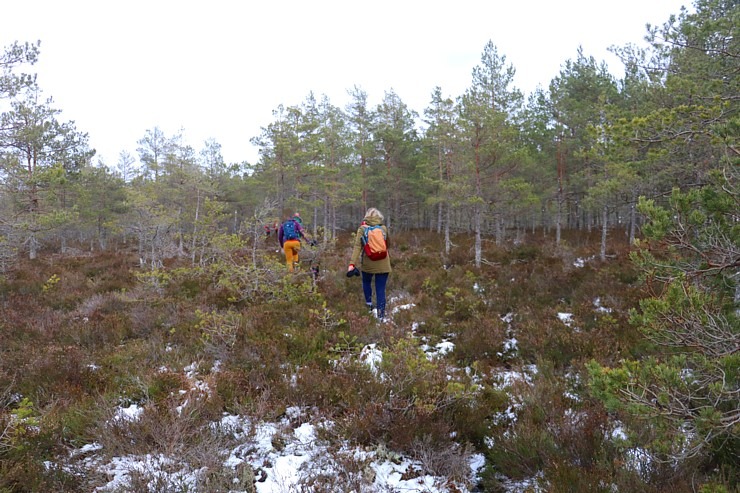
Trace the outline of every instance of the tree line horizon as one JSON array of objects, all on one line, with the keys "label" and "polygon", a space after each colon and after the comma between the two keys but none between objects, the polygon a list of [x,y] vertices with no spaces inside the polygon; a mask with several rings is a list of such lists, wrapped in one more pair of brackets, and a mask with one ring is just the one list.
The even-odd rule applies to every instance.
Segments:
[{"label": "tree line horizon", "polygon": [[392,229],[426,228],[445,235],[447,254],[452,247],[451,234],[475,234],[475,263],[480,266],[483,237],[492,237],[497,245],[533,232],[549,233],[560,244],[562,229],[602,230],[601,256],[605,256],[610,231],[620,231],[634,243],[642,220],[638,207],[639,197],[663,201],[674,188],[701,186],[712,172],[721,169],[730,146],[727,127],[737,123],[735,61],[726,45],[734,43],[731,16],[720,22],[733,8],[727,2],[699,0],[693,13],[684,9],[660,26],[648,26],[647,46],[629,45],[612,49],[624,64],[624,78],[617,80],[602,63],[578,50],[577,57],[566,61],[546,89],[539,87],[527,97],[513,86],[514,68],[490,41],[484,46],[479,64],[472,69],[471,85],[453,100],[436,87],[421,115],[410,109],[393,90],[386,91],[381,103],[371,108],[366,92],[355,85],[345,108],[334,106],[326,95],[316,98],[312,91],[301,104],[276,107],[272,119],[251,142],[260,153],[256,163],[225,163],[218,141],[209,138],[199,151],[183,143],[181,134],[165,135],[159,127],[147,130],[137,144],[137,158],[122,150],[115,170],[92,164],[95,152],[73,122],[63,122],[50,97],[45,100],[35,75],[19,72],[20,67],[34,64],[40,55],[39,44],[14,43],[0,56],[0,100],[6,109],[0,116],[0,178],[2,182],[0,236],[7,252],[24,252],[34,259],[43,245],[62,249],[72,243],[108,248],[109,242],[136,238],[143,252],[174,244],[181,254],[204,241],[205,222],[233,233],[244,232],[248,224],[278,220],[287,213],[299,210],[326,242],[354,226],[368,206],[383,210]]}]

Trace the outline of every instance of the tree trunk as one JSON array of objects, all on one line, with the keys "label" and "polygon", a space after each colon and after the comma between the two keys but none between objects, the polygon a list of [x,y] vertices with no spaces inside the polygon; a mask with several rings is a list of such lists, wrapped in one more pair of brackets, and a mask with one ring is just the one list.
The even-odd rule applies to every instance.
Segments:
[{"label": "tree trunk", "polygon": [[197,194],[196,207],[193,228],[193,236],[191,248],[191,265],[195,265],[196,251],[196,244],[198,231],[198,227],[200,204],[200,191],[201,190],[197,189]]},{"label": "tree trunk", "polygon": [[562,201],[560,197],[558,199],[558,206],[556,216],[556,245],[559,245],[561,241],[562,221]]},{"label": "tree trunk", "polygon": [[636,212],[636,208],[634,200],[634,195],[633,197],[633,201],[630,207],[630,217],[629,240],[629,245],[635,245],[636,225],[636,219],[637,217]]},{"label": "tree trunk", "polygon": [[330,229],[330,216],[332,208],[331,204],[331,200],[328,196],[324,202],[323,219],[323,236],[322,240],[325,244],[328,242]]},{"label": "tree trunk", "polygon": [[449,255],[451,248],[450,232],[451,212],[451,208],[448,206],[446,209],[446,218],[444,226],[445,242],[445,251],[446,255]]},{"label": "tree trunk", "polygon": [[601,240],[600,259],[605,262],[606,256],[606,246],[608,223],[608,208],[605,203],[602,210],[602,229]]},{"label": "tree trunk", "polygon": [[558,181],[557,207],[556,228],[556,245],[560,245],[561,238],[562,222],[563,206],[565,198],[564,193],[565,161],[561,148],[562,134],[559,140],[558,139],[556,154]]},{"label": "tree trunk", "polygon": [[474,207],[474,219],[475,241],[475,266],[480,268],[482,257],[482,247],[481,224],[481,217],[480,204],[476,204]]},{"label": "tree trunk", "polygon": [[35,260],[38,255],[38,242],[35,231],[31,231],[28,238],[29,250],[29,260]]}]

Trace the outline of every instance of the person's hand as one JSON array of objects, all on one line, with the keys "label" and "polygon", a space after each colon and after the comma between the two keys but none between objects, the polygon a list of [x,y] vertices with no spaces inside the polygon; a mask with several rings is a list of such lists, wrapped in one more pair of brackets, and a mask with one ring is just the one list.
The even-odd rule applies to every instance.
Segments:
[{"label": "person's hand", "polygon": [[350,272],[355,269],[355,268],[354,264],[349,264],[347,271]]},{"label": "person's hand", "polygon": [[353,265],[355,264],[350,264],[348,267],[348,272],[347,270],[346,276],[350,278],[354,276],[358,276],[360,275],[360,271]]}]

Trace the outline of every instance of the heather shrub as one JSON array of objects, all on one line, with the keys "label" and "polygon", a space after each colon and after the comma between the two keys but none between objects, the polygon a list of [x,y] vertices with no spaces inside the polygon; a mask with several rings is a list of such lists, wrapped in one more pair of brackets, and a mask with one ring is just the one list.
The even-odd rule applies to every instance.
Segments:
[{"label": "heather shrub", "polygon": [[28,398],[24,398],[0,410],[0,491],[25,492],[48,491],[75,491],[80,480],[68,471],[49,464],[47,460],[52,459],[62,451],[60,447],[60,438],[40,407]]},{"label": "heather shrub", "polygon": [[91,352],[117,345],[129,338],[134,336],[134,329],[130,315],[130,310],[134,307],[121,293],[96,293],[83,299],[65,320],[63,336],[64,340],[82,347]]},{"label": "heather shrub", "polygon": [[462,398],[451,401],[447,407],[443,409],[444,418],[456,432],[456,440],[460,443],[472,443],[477,450],[485,450],[486,439],[490,436],[492,424],[492,416],[505,411],[509,404],[509,397],[506,392],[482,383],[477,385],[471,394]]},{"label": "heather shrub", "polygon": [[157,403],[167,400],[178,394],[180,390],[189,390],[190,384],[183,373],[179,371],[173,371],[162,367],[161,369],[146,376],[146,388],[145,393],[147,401]]},{"label": "heather shrub", "polygon": [[553,427],[548,419],[553,416],[558,416],[555,403],[545,403],[533,398],[528,388],[523,384],[514,389],[517,403],[514,420],[499,418],[499,426],[493,430],[492,443],[487,452],[487,457],[494,469],[500,473],[514,479],[523,479],[533,477],[545,468],[550,458],[556,454],[557,446],[553,432]]},{"label": "heather shrub", "polygon": [[[469,235],[453,236],[453,250],[445,255],[442,237],[425,231],[395,233],[391,252],[394,271],[388,285],[390,321],[381,324],[366,312],[359,279],[344,276],[351,248],[349,235],[342,235],[336,244],[303,257],[305,266],[321,261],[317,280],[304,268],[290,275],[272,246],[212,249],[203,259],[181,258],[169,260],[156,270],[135,270],[131,255],[100,254],[85,258],[55,260],[53,264],[27,263],[28,272],[8,271],[0,288],[3,316],[0,325],[0,386],[29,399],[43,425],[41,434],[28,437],[29,446],[0,467],[13,480],[12,489],[25,480],[29,487],[57,491],[75,487],[60,466],[48,471],[36,466],[71,446],[103,440],[106,455],[160,452],[172,455],[181,464],[204,467],[198,485],[204,492],[225,488],[237,473],[223,469],[214,459],[230,438],[214,436],[207,424],[226,412],[272,421],[282,416],[288,407],[299,406],[337,423],[331,430],[323,430],[330,438],[407,455],[420,461],[424,471],[462,480],[470,453],[485,450],[489,466],[484,483],[489,492],[501,487],[494,472],[518,479],[538,476],[551,491],[599,491],[614,486],[625,491],[638,491],[645,481],[622,466],[629,456],[610,443],[605,410],[582,394],[578,377],[585,361],[613,362],[645,351],[636,329],[627,323],[627,313],[643,296],[633,285],[637,276],[617,249],[615,260],[593,261],[594,248],[573,236],[557,248],[530,234],[521,244],[497,246],[486,239],[482,267],[473,267],[473,240]],[[503,388],[490,377],[535,361],[540,372],[533,382]],[[362,483],[357,471],[367,465],[345,457],[346,481],[318,473],[305,484],[317,487]],[[377,374],[359,356],[370,343],[384,353]],[[134,403],[145,410],[138,421],[120,421],[118,409]],[[0,424],[7,422],[11,401],[0,398]],[[134,486],[146,485],[155,478],[143,473],[130,479]],[[452,352],[432,355],[441,341],[454,345]],[[570,327],[558,318],[559,311],[574,315]],[[652,477],[667,479],[668,472],[656,466]],[[88,491],[104,479],[88,478]],[[170,492],[176,485],[160,483],[157,488]],[[24,472],[17,465],[22,459],[32,465]]]},{"label": "heather shrub", "polygon": [[174,398],[155,404],[151,403],[145,406],[140,414],[134,418],[123,418],[110,408],[108,417],[100,422],[96,429],[96,441],[102,445],[103,452],[110,457],[124,455],[138,456],[148,454],[156,460],[162,459],[162,473],[141,471],[130,474],[128,487],[137,490],[143,487],[148,491],[174,491],[181,487],[187,492],[192,485],[177,482],[183,479],[173,472],[181,469],[198,472],[195,476],[195,487],[204,491],[222,491],[228,485],[246,484],[242,481],[249,476],[241,467],[237,470],[224,465],[220,452],[225,447],[233,446],[232,439],[212,427],[210,423],[218,417],[206,399],[189,399],[185,402]]},{"label": "heather shrub", "polygon": [[215,310],[207,312],[196,309],[195,314],[198,320],[194,329],[200,332],[200,337],[206,352],[217,358],[221,358],[225,357],[237,342],[240,330],[244,327],[245,323],[241,313],[235,310]]},{"label": "heather shrub", "polygon": [[100,398],[93,395],[87,395],[71,400],[60,400],[53,403],[44,410],[43,423],[61,443],[78,447],[94,440],[93,430],[96,424],[101,418],[102,411]]},{"label": "heather shrub", "polygon": [[305,406],[315,406],[332,414],[341,415],[354,413],[366,403],[382,399],[386,391],[386,387],[377,380],[369,368],[363,363],[357,362],[343,361],[338,363],[333,367],[310,365],[302,368],[296,373],[291,400]]},{"label": "heather shrub", "polygon": [[502,421],[503,426],[494,433],[494,443],[487,453],[495,469],[509,477],[522,479],[532,477],[541,472],[549,491],[585,491],[609,491],[615,477],[614,465],[618,459],[617,450],[608,440],[609,434],[608,416],[602,405],[579,393],[579,385],[573,387],[549,365],[540,362],[537,373],[531,385],[520,385],[513,389],[517,398],[516,419]]},{"label": "heather shrub", "polygon": [[460,445],[453,443],[442,443],[436,442],[428,435],[414,440],[408,453],[413,458],[421,464],[420,474],[426,474],[443,477],[469,488],[473,486],[470,480],[470,457],[473,449],[468,444]]},{"label": "heather shrub", "polygon": [[268,420],[274,418],[284,411],[284,396],[288,394],[289,389],[285,382],[273,382],[268,380],[264,373],[254,370],[246,370],[242,368],[235,367],[222,369],[213,376],[213,385],[215,393],[213,400],[220,403],[224,411],[234,414],[241,414],[253,417],[258,420],[263,419]]},{"label": "heather shrub", "polygon": [[107,383],[107,394],[124,402],[143,402],[146,398],[147,392],[146,375],[154,368],[158,368],[167,362],[159,356],[167,353],[157,345],[145,340],[135,339],[119,345],[112,351],[101,355],[97,363],[99,368],[97,372]]},{"label": "heather shrub", "polygon": [[154,454],[162,454],[175,457],[191,457],[201,452],[196,448],[212,439],[212,433],[208,424],[213,419],[217,417],[208,407],[207,399],[187,399],[186,403],[179,394],[158,402],[149,402],[142,406],[142,412],[135,417],[125,417],[117,413],[117,408],[109,406],[107,416],[97,423],[94,433],[96,442],[101,444],[105,453],[111,456]]},{"label": "heather shrub", "polygon": [[57,346],[51,345],[47,347],[34,348],[26,353],[26,362],[16,373],[18,380],[16,390],[25,396],[29,397],[43,406],[60,396],[72,400],[84,394],[84,390],[95,391],[99,386],[100,380],[96,375],[84,366],[85,357],[79,348],[72,346]]},{"label": "heather shrub", "polygon": [[453,356],[459,362],[463,364],[471,364],[478,361],[485,361],[490,364],[500,360],[499,354],[503,349],[503,342],[506,336],[506,325],[496,316],[491,316],[471,319],[455,323],[450,327],[455,333],[454,341],[455,345]]}]

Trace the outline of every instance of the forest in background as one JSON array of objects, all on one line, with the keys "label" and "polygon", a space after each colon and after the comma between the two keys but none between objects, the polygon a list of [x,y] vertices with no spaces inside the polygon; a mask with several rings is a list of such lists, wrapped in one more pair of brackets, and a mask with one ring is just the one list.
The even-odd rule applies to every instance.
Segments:
[{"label": "forest in background", "polygon": [[[528,428],[505,450],[525,465],[489,450],[492,469],[502,474],[533,474],[543,470],[550,486],[576,480],[565,464],[599,465],[583,478],[590,487],[604,481],[628,487],[692,491],[692,480],[710,492],[737,489],[738,427],[738,28],[740,7],[734,0],[696,0],[694,8],[650,29],[645,44],[614,48],[625,66],[625,77],[617,81],[605,66],[580,52],[546,88],[525,96],[512,86],[514,69],[491,42],[484,47],[469,88],[454,99],[435,89],[421,115],[409,108],[390,90],[376,107],[369,107],[366,94],[357,87],[346,109],[311,94],[299,105],[277,107],[272,120],[253,141],[261,158],[255,163],[225,163],[215,139],[198,150],[182,144],[180,136],[146,129],[135,156],[122,152],[116,170],[96,165],[86,135],[42,94],[43,81],[26,71],[41,56],[38,45],[17,42],[0,53],[0,271],[2,362],[0,365],[0,470],[12,477],[23,477],[18,466],[59,453],[57,447],[89,441],[101,416],[90,416],[95,400],[129,394],[130,400],[164,402],[166,392],[152,387],[176,388],[177,377],[141,376],[149,388],[143,395],[109,363],[110,375],[87,376],[84,369],[49,357],[75,345],[102,357],[106,346],[123,341],[161,341],[170,330],[184,353],[200,353],[249,370],[248,375],[233,369],[218,392],[221,400],[208,405],[233,410],[271,404],[281,408],[255,387],[241,388],[254,378],[273,383],[281,362],[327,372],[326,353],[351,353],[377,336],[350,301],[341,299],[346,282],[327,275],[320,285],[325,294],[311,296],[312,282],[293,289],[264,238],[264,228],[296,210],[317,239],[327,273],[341,271],[350,234],[369,205],[384,211],[391,232],[399,238],[397,288],[425,300],[428,335],[439,337],[448,330],[469,341],[453,355],[457,363],[492,367],[512,363],[491,348],[503,342],[498,321],[512,307],[532,340],[513,361],[552,368],[551,376],[561,390],[566,375],[577,375],[590,399],[581,405],[596,428],[613,415],[631,424],[630,441],[651,451],[655,460],[643,472],[627,479],[604,471],[603,444],[562,454],[571,445],[538,434],[543,432],[541,400],[554,397],[530,394]],[[435,368],[424,367],[434,386],[412,371],[418,363],[403,346],[405,338],[389,328],[381,340],[407,359],[392,360],[401,388],[378,385],[335,412],[354,426],[344,432],[359,443],[386,441],[412,451],[427,434],[440,454],[448,443],[435,429],[455,430],[461,440],[485,450],[485,433],[495,433],[491,410],[500,410],[502,396],[450,388],[433,379]],[[597,319],[584,341],[565,341],[539,322],[547,304],[573,303],[573,294],[553,294],[583,280],[567,269],[559,274],[549,270],[558,259],[571,259],[582,245],[595,243],[605,287],[615,280],[622,287],[609,294],[639,285],[645,290],[627,302],[623,314]],[[311,329],[286,346],[261,331],[293,322],[281,319],[281,302],[306,303],[302,326]],[[479,282],[501,292],[501,281],[522,262],[532,277],[530,291],[508,287],[484,307],[468,285]],[[292,399],[329,409],[341,400],[314,380],[303,388],[302,397],[285,388],[277,399],[283,406]],[[59,374],[59,382],[23,364],[24,344],[51,345],[39,360]],[[26,413],[52,426],[37,437],[17,417]],[[98,329],[82,336],[74,317],[94,318]],[[391,425],[390,417],[418,431],[418,436],[401,435],[401,427]],[[60,402],[57,384],[78,398],[73,402]],[[21,491],[23,480],[0,484],[0,490]],[[126,345],[136,356],[157,360],[140,346]],[[83,265],[105,265],[121,277],[107,280],[103,270]],[[604,337],[619,353],[606,350],[591,338]],[[58,481],[37,470],[35,481]],[[327,393],[307,392],[312,384]],[[62,422],[76,416],[76,427]]]},{"label": "forest in background", "polygon": [[346,109],[309,94],[303,103],[275,108],[273,118],[252,141],[261,155],[257,163],[224,163],[217,140],[208,140],[200,150],[182,143],[182,135],[166,135],[157,127],[147,130],[138,142],[137,157],[122,151],[115,170],[96,165],[85,133],[61,116],[32,74],[21,71],[40,57],[38,45],[19,43],[5,49],[0,65],[3,70],[1,99],[3,103],[0,166],[3,181],[1,233],[8,256],[20,252],[34,259],[42,246],[62,251],[70,244],[88,249],[106,249],[109,242],[136,241],[146,262],[155,265],[175,242],[179,254],[195,252],[209,238],[206,221],[240,233],[245,222],[278,220],[289,211],[302,211],[327,242],[341,229],[353,226],[368,206],[379,207],[395,230],[425,228],[446,234],[468,231],[476,237],[475,263],[479,267],[482,237],[493,237],[498,244],[539,227],[554,232],[557,243],[564,228],[603,231],[602,257],[609,229],[622,228],[632,241],[642,220],[636,206],[640,195],[663,203],[673,187],[699,187],[713,170],[720,169],[732,144],[736,89],[733,2],[700,2],[695,13],[683,13],[647,33],[648,44],[613,48],[625,64],[625,78],[617,81],[604,64],[582,54],[563,63],[561,72],[547,87],[526,96],[512,86],[515,69],[490,41],[483,49],[480,64],[472,69],[471,86],[453,99],[436,88],[421,115],[409,108],[390,90],[377,107],[368,107],[367,94],[355,86]]}]

